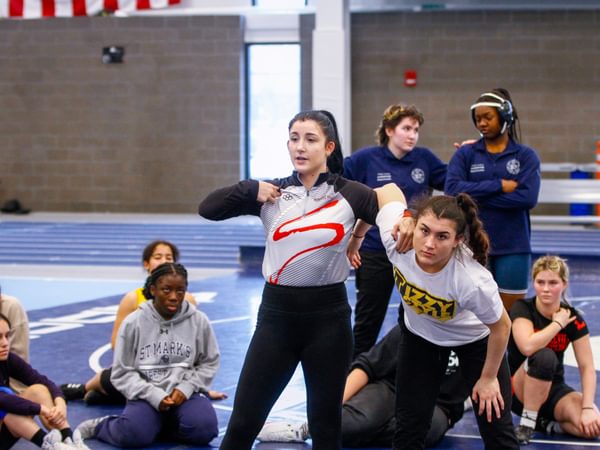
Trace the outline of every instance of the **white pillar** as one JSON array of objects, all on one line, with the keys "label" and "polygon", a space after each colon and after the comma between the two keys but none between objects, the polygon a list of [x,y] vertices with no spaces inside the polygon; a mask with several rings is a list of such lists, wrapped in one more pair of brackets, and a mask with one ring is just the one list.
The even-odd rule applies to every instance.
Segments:
[{"label": "white pillar", "polygon": [[350,60],[350,15],[349,0],[317,0],[315,5],[316,15],[316,25],[313,34],[313,58],[312,65],[313,109],[326,109],[333,113],[337,122],[344,154],[348,156],[351,152],[351,83]]}]

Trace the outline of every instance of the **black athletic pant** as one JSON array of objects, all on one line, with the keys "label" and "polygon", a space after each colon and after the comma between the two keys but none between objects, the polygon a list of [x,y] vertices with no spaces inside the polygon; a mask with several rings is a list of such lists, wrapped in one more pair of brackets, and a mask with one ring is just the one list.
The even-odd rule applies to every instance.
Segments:
[{"label": "black athletic pant", "polygon": [[249,450],[262,427],[272,407],[289,381],[298,364],[302,363],[307,393],[307,410],[308,422],[314,450],[332,450],[341,449],[341,407],[345,380],[351,361],[352,341],[350,317],[351,313],[344,283],[321,287],[289,287],[266,284],[258,314],[257,325],[246,356],[235,395],[233,411],[220,450]]},{"label": "black athletic pant", "polygon": [[360,251],[361,265],[355,272],[355,282],[357,297],[354,313],[355,317],[353,333],[354,337],[354,358],[361,353],[369,351],[376,342],[387,311],[389,302],[394,286],[393,267],[384,251]]},{"label": "black athletic pant", "polygon": [[[419,450],[424,448],[425,437],[429,428],[441,382],[447,366],[450,351],[454,350],[460,361],[461,372],[470,393],[481,374],[487,351],[487,338],[465,345],[452,347],[443,347],[432,343],[414,334],[407,329],[402,319],[401,325],[403,334],[399,349],[396,379],[396,418],[397,428],[394,437],[393,450]],[[501,450],[518,449],[519,445],[514,432],[511,409],[511,379],[507,361],[505,356],[498,372],[498,379],[505,405],[499,420],[494,413],[492,422],[487,422],[486,414],[477,415],[479,404],[473,401],[473,407],[481,436],[487,450]]]}]

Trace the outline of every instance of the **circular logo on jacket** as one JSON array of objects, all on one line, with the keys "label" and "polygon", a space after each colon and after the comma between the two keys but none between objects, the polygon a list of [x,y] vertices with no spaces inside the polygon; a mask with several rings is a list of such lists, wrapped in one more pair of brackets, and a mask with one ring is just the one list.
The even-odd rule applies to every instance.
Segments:
[{"label": "circular logo on jacket", "polygon": [[509,161],[508,161],[506,165],[506,168],[509,173],[513,175],[516,175],[520,173],[520,163],[517,159],[513,159]]},{"label": "circular logo on jacket", "polygon": [[419,184],[423,184],[425,181],[425,172],[420,168],[414,168],[411,172],[411,177],[414,182]]}]

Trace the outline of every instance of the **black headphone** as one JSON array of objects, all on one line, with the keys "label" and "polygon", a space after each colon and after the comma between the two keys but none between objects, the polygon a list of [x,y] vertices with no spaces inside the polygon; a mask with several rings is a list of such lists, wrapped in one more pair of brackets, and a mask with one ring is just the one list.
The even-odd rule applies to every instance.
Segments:
[{"label": "black headphone", "polygon": [[475,109],[480,106],[488,106],[496,108],[498,112],[503,125],[500,133],[503,134],[506,130],[514,121],[514,116],[513,107],[510,101],[494,93],[489,92],[481,95],[479,99],[486,97],[491,97],[498,101],[480,101],[474,104],[470,107],[472,120],[476,126]]}]

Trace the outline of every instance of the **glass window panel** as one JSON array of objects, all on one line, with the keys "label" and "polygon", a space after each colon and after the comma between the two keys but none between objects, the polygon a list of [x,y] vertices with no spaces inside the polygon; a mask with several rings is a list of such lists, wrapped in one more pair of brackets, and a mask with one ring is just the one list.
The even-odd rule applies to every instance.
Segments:
[{"label": "glass window panel", "polygon": [[254,44],[248,46],[248,162],[248,174],[251,178],[260,179],[288,176],[293,169],[287,150],[288,128],[289,121],[300,109],[300,44]]}]

